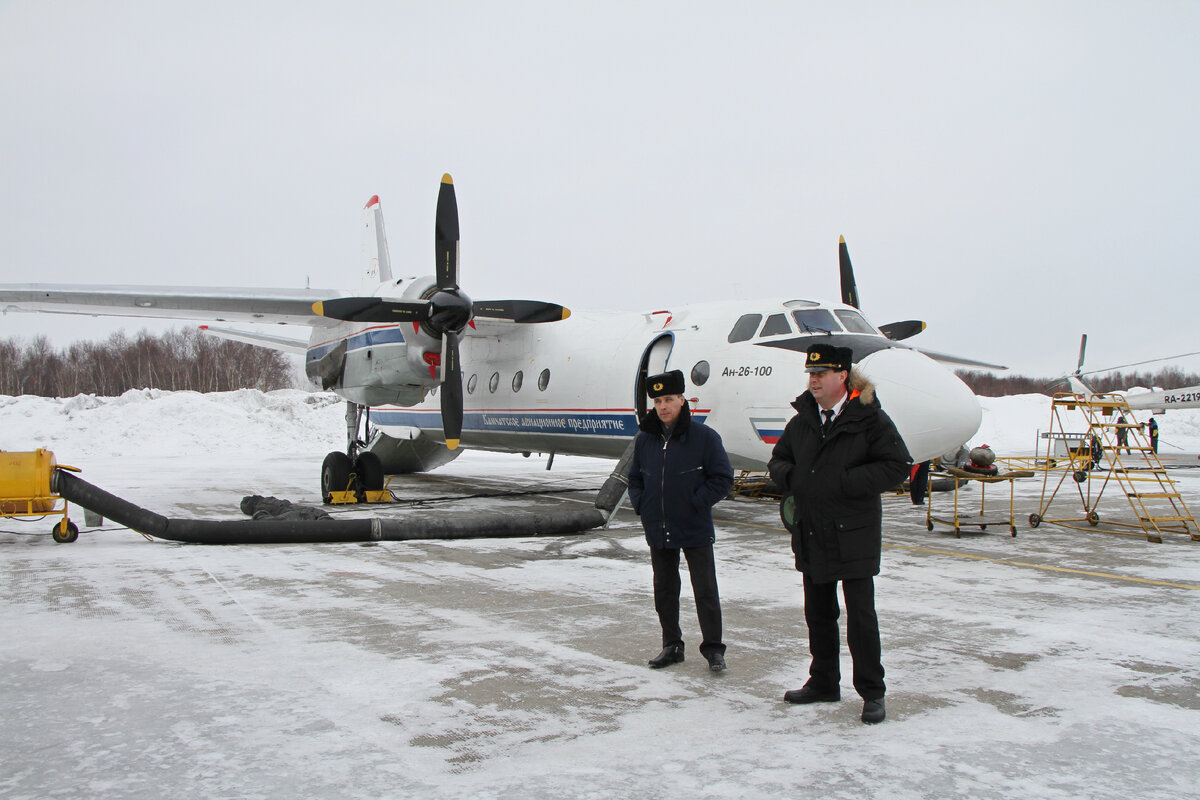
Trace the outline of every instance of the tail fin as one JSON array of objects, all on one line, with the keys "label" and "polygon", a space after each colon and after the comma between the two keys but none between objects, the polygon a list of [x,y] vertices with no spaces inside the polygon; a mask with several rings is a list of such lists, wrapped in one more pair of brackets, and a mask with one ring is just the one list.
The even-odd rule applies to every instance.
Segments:
[{"label": "tail fin", "polygon": [[363,250],[366,263],[366,268],[362,278],[363,294],[373,294],[380,283],[390,282],[392,277],[381,205],[377,195],[371,198],[365,206],[364,221]]}]

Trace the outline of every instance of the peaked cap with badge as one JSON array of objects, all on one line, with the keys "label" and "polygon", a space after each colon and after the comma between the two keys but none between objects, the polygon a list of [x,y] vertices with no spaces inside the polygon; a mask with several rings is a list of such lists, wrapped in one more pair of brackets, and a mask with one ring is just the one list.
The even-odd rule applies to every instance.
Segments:
[{"label": "peaked cap with badge", "polygon": [[672,371],[649,377],[646,383],[646,390],[649,398],[656,398],[665,395],[682,395],[685,391],[685,381],[682,371],[677,370]]},{"label": "peaked cap with badge", "polygon": [[853,358],[853,351],[849,348],[833,346],[828,344],[818,343],[807,347],[806,372],[818,372],[827,370],[850,371]]}]

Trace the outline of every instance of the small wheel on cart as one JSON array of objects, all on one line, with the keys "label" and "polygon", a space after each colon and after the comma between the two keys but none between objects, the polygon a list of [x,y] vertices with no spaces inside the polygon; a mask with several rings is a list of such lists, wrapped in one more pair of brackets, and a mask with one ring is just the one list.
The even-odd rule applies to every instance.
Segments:
[{"label": "small wheel on cart", "polygon": [[1099,525],[1100,518],[1097,512],[1093,510],[1088,513],[1086,518],[1088,523],[1093,526]]},{"label": "small wheel on cart", "polygon": [[934,528],[932,521],[927,521],[927,530],[931,532]]},{"label": "small wheel on cart", "polygon": [[980,528],[982,531],[986,531],[987,529],[987,524],[980,524]]},{"label": "small wheel on cart", "polygon": [[1029,523],[1032,528],[1037,528],[1042,520],[1042,518],[1039,514],[1035,512],[1030,514],[1029,519]]},{"label": "small wheel on cart", "polygon": [[64,519],[62,523],[56,523],[52,529],[52,536],[55,542],[60,543],[70,543],[77,540],[79,531],[76,525],[68,520]]},{"label": "small wheel on cart", "polygon": [[1017,530],[1015,526],[1016,525],[1010,525],[1010,530],[1011,536],[1015,538],[1017,535]]},{"label": "small wheel on cart", "polygon": [[1073,477],[1076,483],[1084,483],[1087,479],[1087,473],[1082,470],[1078,470],[1073,473]]}]

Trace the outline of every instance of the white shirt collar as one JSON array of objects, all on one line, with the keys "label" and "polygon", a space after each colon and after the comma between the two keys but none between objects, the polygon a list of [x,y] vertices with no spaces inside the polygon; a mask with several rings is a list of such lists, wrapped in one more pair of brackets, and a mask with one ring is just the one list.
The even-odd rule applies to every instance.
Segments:
[{"label": "white shirt collar", "polygon": [[[834,413],[833,418],[836,419],[840,414],[845,404],[849,398],[849,392],[845,392],[838,402],[831,409]],[[823,424],[825,420],[824,412],[825,410],[818,405],[818,415],[819,421]]]}]

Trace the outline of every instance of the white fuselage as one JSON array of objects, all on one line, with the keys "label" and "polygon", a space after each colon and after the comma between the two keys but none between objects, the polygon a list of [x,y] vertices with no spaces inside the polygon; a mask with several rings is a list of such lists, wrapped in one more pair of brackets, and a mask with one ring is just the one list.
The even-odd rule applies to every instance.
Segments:
[{"label": "white fuselage", "polygon": [[[522,325],[479,321],[476,330],[466,329],[460,339],[464,388],[463,447],[478,449],[620,457],[637,431],[638,415],[647,407],[638,376],[676,368],[684,372],[691,412],[721,435],[734,468],[762,469],[793,411],[790,403],[807,388],[804,351],[811,342],[831,340],[855,350],[855,369],[874,382],[883,408],[893,418],[915,460],[926,460],[957,448],[976,432],[982,415],[977,400],[957,376],[927,356],[874,332],[849,333],[836,323],[806,332],[792,311],[859,314],[845,306],[796,301],[710,303],[651,313],[575,311],[567,320],[548,324]],[[414,371],[414,348],[432,349],[410,325],[371,325],[347,323],[332,330],[314,331],[310,365],[343,340],[347,342],[343,385],[334,389],[349,400],[371,405],[371,422],[392,437],[442,436],[437,369]]]}]

